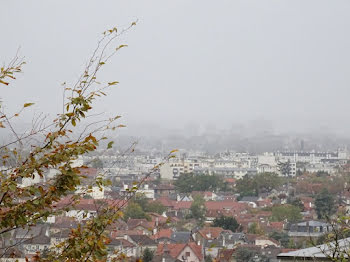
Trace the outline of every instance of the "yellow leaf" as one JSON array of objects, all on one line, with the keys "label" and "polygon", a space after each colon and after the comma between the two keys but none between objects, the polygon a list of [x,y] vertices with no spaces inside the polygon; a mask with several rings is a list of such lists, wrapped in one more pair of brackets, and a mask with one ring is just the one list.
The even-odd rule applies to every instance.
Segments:
[{"label": "yellow leaf", "polygon": [[3,82],[5,81],[0,80],[0,84],[1,83],[5,85],[9,85],[9,83],[7,82]]},{"label": "yellow leaf", "polygon": [[5,127],[3,123],[4,122],[0,122],[0,128],[5,128]]},{"label": "yellow leaf", "polygon": [[109,86],[118,84],[120,82],[117,81],[112,82],[108,83]]},{"label": "yellow leaf", "polygon": [[23,106],[24,108],[34,105],[34,103],[25,103]]}]

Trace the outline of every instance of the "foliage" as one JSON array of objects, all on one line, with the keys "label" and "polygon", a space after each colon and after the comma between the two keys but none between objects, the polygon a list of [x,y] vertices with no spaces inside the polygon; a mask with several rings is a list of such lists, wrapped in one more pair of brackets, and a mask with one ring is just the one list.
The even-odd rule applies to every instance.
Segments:
[{"label": "foliage", "polygon": [[274,239],[280,242],[283,247],[285,248],[289,248],[290,246],[290,239],[287,233],[285,232],[279,232],[275,231],[273,232],[269,235],[269,236]]},{"label": "foliage", "polygon": [[224,184],[223,180],[220,176],[214,175],[202,174],[198,175],[191,173],[189,174],[181,174],[178,179],[174,182],[174,185],[179,192],[184,193],[189,193],[193,191],[214,191],[219,190],[222,186],[223,188]]},{"label": "foliage", "polygon": [[137,193],[133,202],[139,204],[142,209],[144,212],[148,212],[162,214],[166,211],[166,208],[161,202],[157,201],[150,201],[150,200],[146,198],[144,194]]},{"label": "foliage", "polygon": [[95,158],[88,164],[92,166],[91,167],[99,169],[102,169],[103,167],[103,161],[99,158]]},{"label": "foliage", "polygon": [[213,262],[213,259],[211,255],[209,254],[210,255],[206,255],[204,258],[204,262]]},{"label": "foliage", "polygon": [[321,219],[330,218],[330,216],[334,214],[336,210],[335,200],[332,194],[331,195],[327,189],[323,189],[316,197],[315,202],[315,208],[318,218]]},{"label": "foliage", "polygon": [[290,222],[296,222],[302,219],[302,217],[300,209],[298,207],[291,205],[288,204],[284,205],[280,205],[272,207],[272,220],[275,221],[282,221],[287,220]]},{"label": "foliage", "polygon": [[235,257],[237,262],[265,262],[270,261],[264,256],[263,256],[256,251],[252,249],[241,247],[239,247],[235,253]]},{"label": "foliage", "polygon": [[152,251],[148,248],[146,248],[143,253],[142,260],[144,262],[150,262],[152,261],[154,256],[154,252]]},{"label": "foliage", "polygon": [[241,226],[234,217],[226,216],[220,216],[219,218],[215,218],[212,225],[214,227],[220,227],[226,230],[230,230],[233,232],[239,231],[241,228]]},{"label": "foliage", "polygon": [[129,218],[136,219],[149,219],[148,215],[146,213],[139,204],[138,204],[134,202],[130,202],[125,209],[123,217],[126,222]]},{"label": "foliage", "polygon": [[269,192],[273,189],[277,188],[281,185],[283,181],[281,179],[277,174],[273,173],[261,173],[263,174],[258,174],[254,176],[245,175],[242,179],[238,180],[236,184],[236,189],[238,193],[243,196],[256,196],[260,193]]},{"label": "foliage", "polygon": [[202,196],[198,195],[194,195],[194,200],[191,205],[190,209],[191,213],[191,217],[197,219],[199,222],[199,224],[203,224],[205,220],[205,216],[206,212],[205,202]]},{"label": "foliage", "polygon": [[[87,166],[75,166],[74,161],[80,156],[95,151],[102,141],[107,139],[103,134],[126,126],[117,122],[120,116],[114,116],[107,119],[95,121],[91,112],[95,100],[106,95],[106,89],[118,85],[118,81],[111,81],[104,84],[97,81],[98,73],[114,54],[126,45],[111,48],[117,38],[136,23],[132,23],[129,27],[119,32],[116,28],[104,32],[102,37],[77,82],[71,85],[64,83],[65,98],[62,112],[48,125],[43,118],[33,119],[33,127],[23,133],[17,132],[13,122],[21,117],[23,111],[34,104],[30,102],[24,103],[16,113],[8,113],[4,111],[6,107],[1,104],[0,119],[0,128],[10,131],[14,140],[0,146],[0,152],[4,166],[0,174],[0,237],[4,236],[19,228],[28,229],[51,216],[59,214],[70,209],[83,197],[91,191],[92,185],[82,188],[79,193],[70,196],[82,183],[85,178],[81,172]],[[77,227],[72,229],[68,239],[46,250],[44,256],[38,252],[31,260],[36,261],[71,261],[107,261],[107,245],[110,241],[105,229],[122,216],[121,210],[133,195],[122,203],[118,201],[111,201],[98,204],[98,211],[96,215]],[[8,80],[15,79],[14,74],[22,71],[23,62],[17,56],[6,67],[2,67],[0,73],[0,85],[10,85]],[[140,216],[140,206],[130,203],[127,216],[135,215]],[[93,184],[101,188],[111,184],[100,175]],[[58,172],[53,179],[44,180],[46,172],[52,169]],[[31,183],[20,185],[21,181],[31,180],[39,176],[43,182],[39,183]],[[136,184],[129,192],[133,193],[143,183],[144,179]],[[64,197],[67,204],[62,207],[57,205]],[[150,170],[149,175],[154,173],[158,170],[159,164]],[[112,148],[112,140],[105,150]],[[19,243],[10,243],[15,245]]]},{"label": "foliage", "polygon": [[259,223],[254,222],[250,225],[249,225],[248,229],[248,233],[253,234],[264,235],[265,232],[264,231],[261,227]]},{"label": "foliage", "polygon": [[158,201],[156,201],[148,203],[145,210],[146,212],[150,212],[154,213],[163,214],[167,209],[162,203]]},{"label": "foliage", "polygon": [[289,160],[285,162],[278,162],[278,170],[280,171],[282,175],[286,177],[290,175],[291,169],[291,167],[290,160]]},{"label": "foliage", "polygon": [[302,211],[304,211],[304,205],[300,198],[293,198],[295,199],[288,198],[287,203],[294,206],[299,208]]}]

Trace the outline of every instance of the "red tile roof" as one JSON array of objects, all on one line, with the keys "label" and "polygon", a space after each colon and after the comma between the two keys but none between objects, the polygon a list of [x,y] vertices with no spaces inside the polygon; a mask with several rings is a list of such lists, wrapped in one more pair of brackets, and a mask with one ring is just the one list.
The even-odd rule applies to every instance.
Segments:
[{"label": "red tile roof", "polygon": [[161,229],[161,230],[151,237],[151,238],[155,239],[164,238],[170,238],[172,233],[174,232],[170,229]]},{"label": "red tile roof", "polygon": [[197,245],[196,243],[192,242],[184,244],[159,244],[157,248],[156,253],[157,255],[161,255],[165,253],[164,252],[165,247],[168,251],[169,249],[169,255],[174,258],[178,258],[178,257],[182,251],[186,246],[190,247],[199,260],[203,260],[202,247],[201,245]]},{"label": "red tile roof", "polygon": [[222,231],[224,231],[225,230],[220,227],[205,227],[201,229],[198,232],[203,238],[209,240],[213,239],[217,239],[220,235]]}]

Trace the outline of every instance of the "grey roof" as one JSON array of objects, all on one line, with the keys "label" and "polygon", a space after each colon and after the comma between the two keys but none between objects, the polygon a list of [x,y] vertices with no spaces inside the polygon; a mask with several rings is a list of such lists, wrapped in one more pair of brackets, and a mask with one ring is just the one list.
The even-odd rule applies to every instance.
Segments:
[{"label": "grey roof", "polygon": [[348,257],[347,251],[349,250],[350,244],[350,238],[345,238],[347,239],[342,239],[338,241],[338,246],[339,246],[336,250],[335,245],[336,247],[335,242],[331,242],[327,244],[324,244],[314,247],[302,249],[295,251],[284,253],[282,253],[278,254],[278,258],[326,258],[334,253],[338,255],[343,254],[347,259]]},{"label": "grey roof", "polygon": [[245,196],[239,201],[242,202],[254,202],[258,201],[259,198],[255,196]]},{"label": "grey roof", "polygon": [[177,243],[187,243],[191,238],[191,232],[173,232],[170,238]]},{"label": "grey roof", "polygon": [[311,220],[313,221],[306,221],[295,224],[293,225],[302,226],[307,226],[307,224],[310,226],[314,227],[325,226],[330,226],[330,224],[328,223],[324,223],[326,222]]},{"label": "grey roof", "polygon": [[148,246],[153,245],[157,245],[156,241],[150,238],[149,236],[145,235],[129,235],[130,239],[135,243],[141,245]]}]

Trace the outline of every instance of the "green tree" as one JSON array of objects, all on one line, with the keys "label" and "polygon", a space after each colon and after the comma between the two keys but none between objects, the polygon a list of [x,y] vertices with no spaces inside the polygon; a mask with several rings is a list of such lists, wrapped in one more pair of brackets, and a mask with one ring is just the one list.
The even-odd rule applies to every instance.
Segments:
[{"label": "green tree", "polygon": [[145,262],[150,262],[152,261],[154,256],[154,252],[152,251],[148,248],[146,248],[143,253],[142,257],[142,261]]},{"label": "green tree", "polygon": [[290,175],[291,169],[291,164],[289,159],[288,161],[284,162],[280,161],[279,163],[278,161],[278,169],[281,173],[283,176],[288,177]]},{"label": "green tree", "polygon": [[137,193],[134,198],[133,202],[138,204],[142,209],[145,212],[149,212],[161,214],[166,211],[166,208],[161,202],[157,201],[151,201],[144,196],[146,195],[139,193]]},{"label": "green tree", "polygon": [[154,213],[163,214],[167,209],[162,203],[158,201],[153,201],[155,202],[149,202],[146,207],[146,212],[150,212]]},{"label": "green tree", "polygon": [[202,196],[198,195],[194,195],[194,200],[191,205],[190,209],[191,213],[191,217],[197,219],[201,225],[202,224],[203,224],[205,220],[206,209],[205,205],[205,201]]},{"label": "green tree", "polygon": [[273,173],[261,173],[263,174],[258,174],[254,176],[245,175],[242,179],[238,180],[236,184],[236,189],[238,193],[242,196],[256,196],[260,193],[269,192],[273,189],[275,189],[282,185],[282,181],[281,179],[277,174]]},{"label": "green tree", "polygon": [[300,198],[296,198],[292,199],[288,198],[287,203],[294,206],[299,208],[302,211],[304,211],[304,205]]},{"label": "green tree", "polygon": [[316,197],[315,202],[315,208],[317,215],[319,219],[324,219],[329,218],[334,214],[336,210],[336,206],[334,197],[329,192],[327,189],[323,189]]},{"label": "green tree", "polygon": [[298,207],[291,205],[288,204],[284,205],[280,205],[272,207],[272,220],[275,221],[283,221],[287,219],[290,222],[296,222],[302,219],[302,217],[300,209]]},{"label": "green tree", "polygon": [[274,239],[280,242],[283,247],[285,248],[289,248],[290,243],[290,239],[287,233],[283,232],[278,232],[274,231],[276,232],[272,232],[269,236]]},{"label": "green tree", "polygon": [[259,223],[254,222],[250,225],[249,225],[248,229],[248,233],[253,234],[264,235],[265,232],[264,231],[261,227]]},{"label": "green tree", "polygon": [[235,256],[237,262],[267,262],[270,260],[258,252],[248,248],[240,247],[236,249]]},{"label": "green tree", "polygon": [[126,220],[126,222],[129,218],[136,219],[149,219],[149,218],[145,212],[138,203],[130,202],[127,206],[124,211],[124,220]]},{"label": "green tree", "polygon": [[209,254],[210,255],[206,255],[204,258],[204,262],[213,262],[213,259],[211,255]]},{"label": "green tree", "polygon": [[94,158],[90,163],[91,167],[99,169],[102,169],[103,167],[103,163],[101,159],[99,158]]},{"label": "green tree", "polygon": [[240,228],[241,230],[241,226],[234,217],[226,216],[220,216],[219,218],[215,218],[212,225],[214,227],[220,227],[226,230],[230,230],[233,232],[239,231]]},{"label": "green tree", "polygon": [[215,191],[225,186],[222,178],[218,176],[214,175],[202,174],[195,174],[191,173],[189,174],[181,174],[177,180],[173,183],[178,191],[184,193],[189,193],[193,191]]}]

